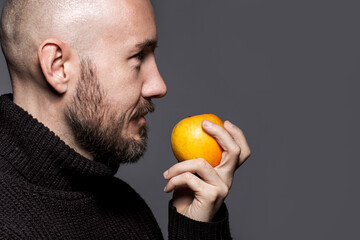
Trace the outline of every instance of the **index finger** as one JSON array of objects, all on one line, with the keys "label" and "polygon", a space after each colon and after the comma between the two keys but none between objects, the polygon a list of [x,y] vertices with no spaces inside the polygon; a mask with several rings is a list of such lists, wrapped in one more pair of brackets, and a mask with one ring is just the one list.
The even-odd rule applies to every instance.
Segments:
[{"label": "index finger", "polygon": [[222,149],[230,154],[235,156],[238,154],[240,150],[238,145],[235,141],[235,140],[225,128],[210,121],[206,120],[204,120],[202,125],[204,130],[213,137],[215,138],[215,139],[222,148]]}]

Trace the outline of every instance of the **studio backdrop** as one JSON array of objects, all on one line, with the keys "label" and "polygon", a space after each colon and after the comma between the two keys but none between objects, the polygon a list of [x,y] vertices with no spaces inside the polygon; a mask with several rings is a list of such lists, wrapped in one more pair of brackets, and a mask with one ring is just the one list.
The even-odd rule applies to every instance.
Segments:
[{"label": "studio backdrop", "polygon": [[[358,152],[360,145],[359,83],[360,75],[360,2],[355,0],[248,0],[230,1],[203,0],[157,1],[153,2],[158,25],[159,47],[156,53],[159,69],[168,87],[167,97],[155,100],[156,111],[147,117],[150,130],[148,151],[137,164],[121,166],[117,175],[135,188],[152,208],[165,236],[167,232],[167,206],[171,196],[162,192],[166,183],[161,174],[176,162],[170,146],[170,136],[173,126],[180,120],[188,116],[205,113],[213,113],[236,124],[244,131],[252,151],[252,156],[238,169],[226,203],[229,209],[231,230],[234,239],[249,240],[340,240],[351,240],[360,239],[359,221],[360,211],[359,203],[360,159]],[[0,64],[0,94],[10,92],[11,86],[3,55]]]}]

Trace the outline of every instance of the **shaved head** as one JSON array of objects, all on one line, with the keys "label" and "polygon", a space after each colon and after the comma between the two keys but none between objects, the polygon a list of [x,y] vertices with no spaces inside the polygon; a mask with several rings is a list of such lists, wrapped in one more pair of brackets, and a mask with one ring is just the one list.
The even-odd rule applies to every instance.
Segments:
[{"label": "shaved head", "polygon": [[154,53],[157,41],[157,32],[154,13],[150,0],[7,0],[2,12],[0,28],[1,44],[8,66],[12,82],[14,103],[20,106],[53,131],[70,146],[89,159],[105,155],[119,162],[123,158],[132,161],[142,155],[146,144],[146,120],[144,116],[152,110],[148,99],[161,97],[166,94],[166,86],[157,68]]},{"label": "shaved head", "polygon": [[[56,38],[66,43],[80,52],[87,50],[86,43],[91,39],[96,39],[91,36],[97,34],[99,29],[94,22],[101,17],[100,14],[102,6],[101,1],[93,0],[7,0],[3,9],[1,20],[1,43],[3,51],[9,66],[10,71],[18,75],[28,74],[32,71],[30,63],[36,62],[38,46],[47,38]],[[86,35],[87,41],[83,39]]]}]

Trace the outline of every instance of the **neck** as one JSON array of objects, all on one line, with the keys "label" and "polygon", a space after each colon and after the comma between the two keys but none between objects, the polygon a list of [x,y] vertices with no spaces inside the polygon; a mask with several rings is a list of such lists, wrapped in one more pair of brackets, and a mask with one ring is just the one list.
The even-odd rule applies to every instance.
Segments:
[{"label": "neck", "polygon": [[113,177],[120,166],[117,164],[106,164],[106,158],[101,161],[91,161],[75,151],[70,147],[52,131],[30,115],[17,105],[13,103],[11,95],[2,95],[0,99],[0,170],[6,169],[6,173],[14,177],[20,177],[35,185],[62,190],[75,190],[86,189],[90,186],[89,182],[94,180],[96,182],[99,177]]},{"label": "neck", "polygon": [[65,98],[64,96],[55,96],[52,94],[30,94],[29,91],[25,94],[18,91],[14,91],[14,103],[24,109],[40,122],[50,129],[52,131],[69,146],[77,152],[86,158],[93,160],[94,158],[92,154],[91,154],[79,144],[75,138],[73,133],[65,118],[64,111],[66,107]]}]

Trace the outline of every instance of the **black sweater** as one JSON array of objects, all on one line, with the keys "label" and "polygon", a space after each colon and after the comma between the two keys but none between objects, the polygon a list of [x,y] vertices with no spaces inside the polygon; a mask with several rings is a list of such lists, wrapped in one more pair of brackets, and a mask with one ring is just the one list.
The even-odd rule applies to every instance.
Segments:
[{"label": "black sweater", "polygon": [[[110,167],[95,161],[91,161],[83,157],[68,146],[50,130],[22,109],[12,102],[12,95],[2,95],[0,101],[0,239],[163,239],[160,229],[150,209],[141,197],[127,184],[114,176],[119,166]],[[224,204],[215,221],[211,223],[203,223],[192,220],[176,212],[176,209],[169,204],[169,239],[231,239],[230,235],[227,210]]]}]

